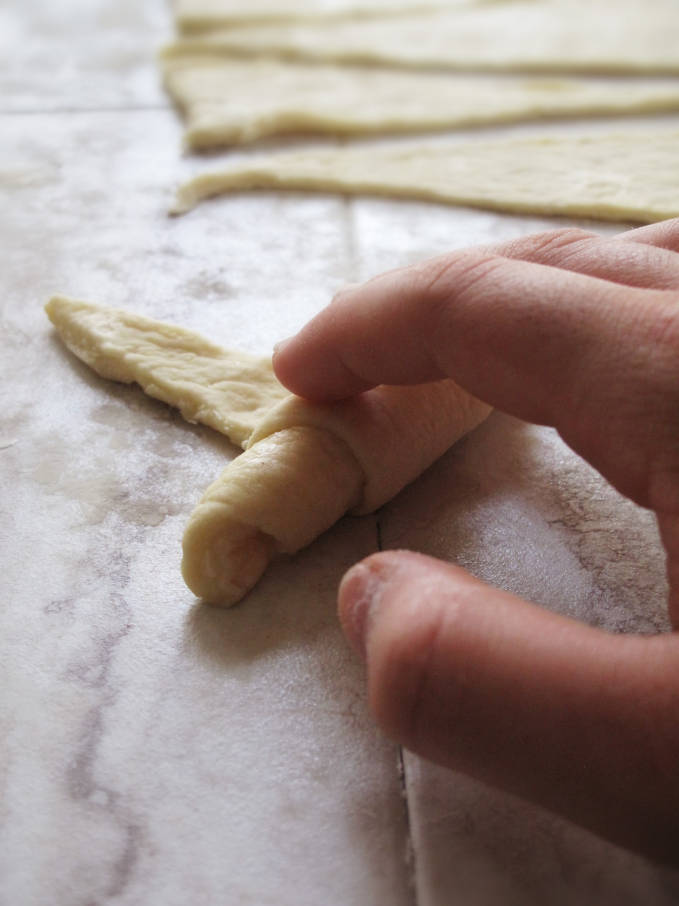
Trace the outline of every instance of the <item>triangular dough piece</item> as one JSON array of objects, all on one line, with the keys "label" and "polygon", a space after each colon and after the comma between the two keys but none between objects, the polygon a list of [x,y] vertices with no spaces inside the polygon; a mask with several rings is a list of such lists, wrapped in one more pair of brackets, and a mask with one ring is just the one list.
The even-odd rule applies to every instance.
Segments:
[{"label": "triangular dough piece", "polygon": [[465,5],[485,0],[175,0],[175,18],[178,28],[185,33],[238,24],[275,21],[380,17],[407,13],[431,11],[456,5]]},{"label": "triangular dough piece", "polygon": [[489,4],[424,16],[411,16],[361,22],[351,21],[320,24],[289,24],[240,28],[212,32],[200,38],[180,40],[165,50],[166,55],[191,52],[208,53],[219,51],[253,56],[264,53],[299,59],[460,69],[603,73],[679,73],[679,11],[675,0],[651,0],[630,2],[605,0],[520,0],[516,2]]},{"label": "triangular dough piece", "polygon": [[243,352],[225,350],[191,331],[121,310],[56,296],[46,306],[46,312],[68,348],[102,377],[126,383],[137,382],[147,394],[179,409],[188,422],[204,424],[227,436],[235,444],[244,447],[256,426],[274,405],[290,395],[274,377],[270,359],[253,356]]},{"label": "triangular dough piece", "polygon": [[404,144],[286,152],[258,157],[219,171],[202,174],[180,188],[173,213],[183,213],[207,197],[243,190],[267,188],[339,192],[349,194],[373,194],[451,203],[511,212],[595,218],[605,220],[651,222],[679,215],[679,130],[648,130],[573,137],[569,136],[414,145]]},{"label": "triangular dough piece", "polygon": [[208,149],[231,144],[245,143],[267,136],[303,132],[349,135],[434,130],[547,117],[679,110],[679,80],[576,79],[517,76],[492,76],[387,70],[381,68],[298,63],[261,59],[178,57],[163,61],[166,87],[187,119],[186,145],[194,149]]}]

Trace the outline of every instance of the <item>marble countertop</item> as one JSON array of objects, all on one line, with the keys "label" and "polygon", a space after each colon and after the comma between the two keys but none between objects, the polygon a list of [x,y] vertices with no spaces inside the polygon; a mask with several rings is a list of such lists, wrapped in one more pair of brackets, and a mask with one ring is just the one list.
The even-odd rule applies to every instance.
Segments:
[{"label": "marble countertop", "polygon": [[275,565],[241,607],[225,612],[199,605],[182,583],[178,568],[181,531],[198,496],[236,450],[211,430],[191,425],[135,388],[103,382],[66,352],[54,336],[41,307],[55,291],[129,309],[196,329],[225,344],[263,353],[321,308],[340,285],[453,247],[513,237],[554,225],[554,221],[384,200],[261,194],[216,200],[180,220],[166,217],[173,189],[196,165],[181,154],[181,126],[159,85],[153,55],[170,33],[170,15],[162,0],[39,0],[0,11],[0,239],[3,293],[0,297],[0,542],[2,553],[0,624],[0,903],[15,906],[179,906],[185,904],[460,906],[662,905],[679,902],[679,877],[520,801],[403,753],[376,730],[366,710],[363,672],[342,638],[333,608],[336,584],[346,566],[379,546],[407,546],[459,562],[489,581],[592,623],[626,631],[666,629],[664,562],[652,517],[620,498],[551,433],[497,413],[377,515],[344,520],[300,555]]}]

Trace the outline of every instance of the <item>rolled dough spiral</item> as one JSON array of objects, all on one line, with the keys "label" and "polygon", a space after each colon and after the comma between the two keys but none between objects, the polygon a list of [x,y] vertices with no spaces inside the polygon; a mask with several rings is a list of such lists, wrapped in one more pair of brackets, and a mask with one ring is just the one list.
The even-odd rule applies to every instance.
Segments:
[{"label": "rolled dough spiral", "polygon": [[374,511],[420,474],[461,436],[487,416],[489,408],[448,380],[411,387],[380,386],[356,398],[327,405],[313,404],[292,396],[273,408],[256,427],[245,452],[232,461],[205,493],[191,517],[184,536],[182,569],[185,580],[194,593],[209,602],[227,606],[236,603],[257,581],[276,553],[293,553],[303,548],[346,513],[362,514]]},{"label": "rolled dough spiral", "polygon": [[191,331],[121,310],[59,296],[51,299],[45,309],[69,349],[102,376],[127,383],[137,382],[147,393],[179,409],[187,420],[209,425],[246,449],[209,487],[192,514],[184,536],[182,570],[188,586],[201,598],[221,606],[235,604],[254,586],[273,556],[299,551],[346,513],[364,514],[376,510],[422,472],[455,441],[482,421],[491,410],[449,380],[409,387],[380,386],[355,398],[326,405],[313,404],[287,393],[274,377],[270,360],[222,348]]}]

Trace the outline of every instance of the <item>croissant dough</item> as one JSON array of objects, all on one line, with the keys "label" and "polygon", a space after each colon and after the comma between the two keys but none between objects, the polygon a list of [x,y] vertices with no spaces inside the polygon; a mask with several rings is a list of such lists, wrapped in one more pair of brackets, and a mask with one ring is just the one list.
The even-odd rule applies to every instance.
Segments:
[{"label": "croissant dough", "polygon": [[415,11],[422,12],[447,6],[475,2],[480,0],[175,0],[174,6],[176,23],[181,31],[190,32],[239,23],[312,19],[357,18],[394,15]]},{"label": "croissant dough", "polygon": [[184,537],[182,571],[187,584],[201,598],[224,605],[234,604],[255,584],[273,555],[298,551],[347,512],[368,513],[383,504],[416,477],[458,439],[485,418],[491,409],[448,380],[410,387],[381,386],[353,399],[325,405],[310,403],[287,393],[274,379],[269,363],[218,348],[192,332],[117,310],[56,296],[47,306],[47,313],[71,351],[106,378],[139,383],[148,393],[180,409],[188,419],[209,424],[246,448],[207,490],[190,518]]},{"label": "croissant dough", "polygon": [[675,0],[535,0],[517,0],[458,8],[428,15],[414,15],[359,21],[273,24],[216,30],[197,37],[180,39],[168,47],[165,55],[222,52],[250,56],[268,54],[293,59],[381,64],[411,67],[557,72],[612,73],[679,73],[679,17]]},{"label": "croissant dough", "polygon": [[604,220],[651,222],[679,215],[679,170],[677,166],[678,130],[634,131],[576,136],[446,143],[309,150],[260,156],[220,171],[204,173],[181,187],[172,213],[184,213],[204,198],[230,192],[260,188],[275,188],[380,195],[445,202],[512,212],[597,218]]},{"label": "croissant dough", "polygon": [[273,376],[270,359],[253,356],[241,351],[227,351],[194,332],[119,309],[98,306],[56,295],[46,306],[48,316],[58,330],[63,341],[73,353],[103,377],[125,383],[137,382],[147,394],[177,408],[187,421],[202,423],[218,431],[240,446],[247,442],[255,426],[274,404],[290,395]]},{"label": "croissant dough", "polygon": [[582,114],[648,112],[679,109],[679,80],[626,80],[467,75],[295,62],[262,59],[252,60],[224,57],[178,56],[162,61],[166,88],[187,117],[186,143],[191,149],[207,149],[235,143],[246,143],[265,136],[307,131],[345,135],[440,129],[550,116],[573,116]]}]

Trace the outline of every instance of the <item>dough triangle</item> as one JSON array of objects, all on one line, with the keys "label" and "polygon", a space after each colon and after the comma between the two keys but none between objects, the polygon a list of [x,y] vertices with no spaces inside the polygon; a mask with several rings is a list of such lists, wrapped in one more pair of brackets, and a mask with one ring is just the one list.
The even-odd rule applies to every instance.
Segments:
[{"label": "dough triangle", "polygon": [[235,191],[268,188],[384,195],[402,198],[413,198],[520,213],[595,218],[605,220],[649,222],[679,216],[679,170],[677,166],[679,130],[641,130],[603,134],[479,141],[459,143],[398,144],[289,152],[257,157],[218,171],[204,173],[180,188],[173,213],[183,213],[205,198]]},{"label": "dough triangle", "polygon": [[199,37],[181,39],[166,49],[165,54],[225,52],[246,55],[272,54],[292,59],[386,64],[395,66],[544,72],[625,73],[679,73],[679,16],[675,0],[556,0],[515,0],[460,8],[429,15],[413,15],[372,20],[325,23],[298,23],[234,28],[215,31]]},{"label": "dough triangle", "polygon": [[424,131],[549,117],[679,110],[679,80],[602,79],[442,73],[258,59],[182,56],[165,59],[163,66],[166,87],[187,118],[186,144],[193,149],[208,149],[255,140],[266,136],[311,132],[335,135],[352,135]]},{"label": "dough triangle", "polygon": [[68,348],[102,377],[126,383],[137,382],[147,394],[180,410],[186,421],[204,424],[227,436],[232,442],[242,447],[246,445],[255,427],[274,405],[290,395],[274,377],[270,360],[218,347],[194,332],[122,310],[56,296],[46,306],[46,312]]},{"label": "dough triangle", "polygon": [[425,12],[455,5],[464,5],[485,0],[175,0],[175,20],[179,29],[184,32],[201,31],[221,26],[272,21],[356,18],[364,18],[395,15],[411,12]]}]

